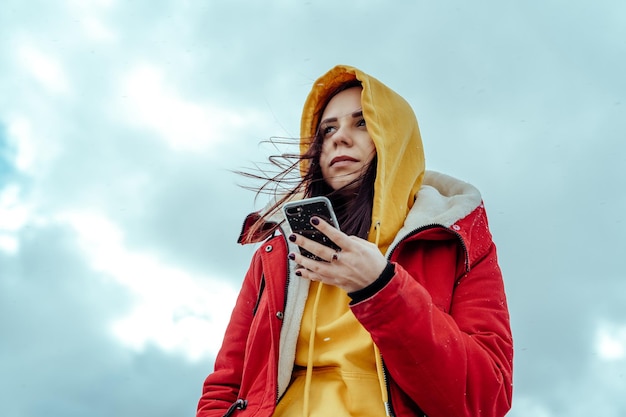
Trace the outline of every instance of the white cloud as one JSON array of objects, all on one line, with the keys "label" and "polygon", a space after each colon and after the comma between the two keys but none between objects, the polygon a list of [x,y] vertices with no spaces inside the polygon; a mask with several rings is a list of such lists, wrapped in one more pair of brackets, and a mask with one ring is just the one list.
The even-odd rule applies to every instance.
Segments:
[{"label": "white cloud", "polygon": [[19,193],[20,195],[20,187],[14,183],[3,188],[0,193],[0,230],[11,231],[17,231],[26,223],[29,216],[29,211],[28,207],[20,202]]},{"label": "white cloud", "polygon": [[596,348],[601,359],[609,361],[623,360],[626,356],[626,325],[622,325],[614,323],[603,323],[598,328],[596,339]]},{"label": "white cloud", "polygon": [[24,69],[43,87],[50,93],[63,94],[68,93],[70,86],[66,73],[62,65],[57,58],[32,45],[24,44],[17,47],[17,53],[18,59]]},{"label": "white cloud", "polygon": [[46,131],[48,121],[42,120],[36,121],[43,115],[32,115],[29,117],[17,114],[9,116],[7,123],[8,140],[15,152],[12,163],[13,166],[23,173],[33,176],[46,170],[50,162],[58,156],[60,144],[52,140],[51,132]]},{"label": "white cloud", "polygon": [[149,344],[154,344],[167,351],[180,351],[191,359],[199,359],[217,352],[236,296],[235,290],[229,285],[209,276],[198,276],[161,261],[153,254],[131,250],[125,246],[123,232],[106,217],[98,213],[74,211],[64,213],[58,217],[63,222],[71,225],[77,233],[80,244],[89,262],[94,269],[107,274],[130,290],[136,298],[135,309],[126,317],[113,324],[112,331],[126,345],[139,351]]},{"label": "white cloud", "polygon": [[21,190],[19,186],[15,184],[10,184],[0,191],[0,250],[11,255],[16,254],[19,249],[19,240],[16,233],[28,222],[31,213],[31,209],[28,205],[21,201],[20,196]]},{"label": "white cloud", "polygon": [[85,8],[83,9],[92,8],[99,8],[99,9],[112,7],[117,4],[117,0],[67,0],[68,5],[77,8]]},{"label": "white cloud", "polygon": [[68,0],[67,4],[71,14],[77,16],[81,26],[88,39],[92,41],[103,42],[108,42],[117,40],[117,35],[112,27],[103,21],[103,15],[109,10],[116,6],[116,2],[112,0]]},{"label": "white cloud", "polygon": [[33,167],[35,158],[35,148],[31,125],[27,119],[23,118],[17,118],[9,122],[8,130],[9,138],[14,144],[16,148],[16,155],[14,163],[15,167],[21,171],[27,171]]},{"label": "white cloud", "polygon": [[164,73],[157,66],[149,64],[140,64],[133,68],[122,81],[121,94],[124,98],[123,107],[127,123],[153,131],[173,149],[181,151],[204,151],[220,142],[236,136],[237,131],[261,118],[252,112],[244,111],[232,111],[207,103],[199,103],[186,99],[179,94],[176,86],[169,84]]},{"label": "white cloud", "polygon": [[117,38],[115,32],[108,26],[99,19],[93,16],[85,16],[81,21],[81,25],[89,38],[96,41],[108,41],[106,42],[115,41]]},{"label": "white cloud", "polygon": [[5,234],[0,231],[0,250],[10,255],[16,254],[19,249],[19,243],[18,239],[14,236],[10,234]]}]

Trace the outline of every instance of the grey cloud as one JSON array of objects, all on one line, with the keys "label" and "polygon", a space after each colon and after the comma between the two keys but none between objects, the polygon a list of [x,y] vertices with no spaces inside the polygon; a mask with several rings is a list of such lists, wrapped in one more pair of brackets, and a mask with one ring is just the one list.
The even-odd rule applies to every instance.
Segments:
[{"label": "grey cloud", "polygon": [[95,273],[77,257],[72,235],[62,228],[46,227],[25,229],[22,249],[16,257],[0,255],[0,329],[4,339],[0,347],[0,368],[4,377],[0,380],[0,390],[3,394],[5,414],[18,416],[35,415],[83,416],[87,414],[99,416],[129,416],[147,413],[158,416],[193,414],[202,381],[210,366],[207,361],[191,363],[182,358],[150,348],[141,353],[130,352],[114,340],[109,330],[112,321],[124,314],[131,302],[128,293],[105,277]]}]

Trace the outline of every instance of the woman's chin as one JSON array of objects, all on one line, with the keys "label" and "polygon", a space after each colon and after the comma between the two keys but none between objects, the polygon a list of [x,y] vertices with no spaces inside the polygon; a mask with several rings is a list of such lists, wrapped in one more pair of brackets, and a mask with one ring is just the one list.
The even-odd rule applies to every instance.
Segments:
[{"label": "woman's chin", "polygon": [[358,189],[358,184],[357,180],[359,176],[355,175],[350,177],[345,176],[340,179],[335,179],[331,181],[327,181],[330,187],[335,191],[353,191]]},{"label": "woman's chin", "polygon": [[350,170],[338,170],[335,172],[331,172],[329,176],[325,178],[326,183],[335,191],[357,191],[367,171],[367,166],[359,166],[358,170],[354,171],[354,167]]}]

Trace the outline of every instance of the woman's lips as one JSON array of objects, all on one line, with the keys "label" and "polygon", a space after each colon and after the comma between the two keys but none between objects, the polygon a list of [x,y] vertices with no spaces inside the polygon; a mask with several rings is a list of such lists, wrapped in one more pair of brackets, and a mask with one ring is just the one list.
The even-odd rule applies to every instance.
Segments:
[{"label": "woman's lips", "polygon": [[358,160],[352,157],[344,155],[341,155],[336,157],[331,160],[330,166],[332,166],[338,163],[345,162],[358,162]]}]

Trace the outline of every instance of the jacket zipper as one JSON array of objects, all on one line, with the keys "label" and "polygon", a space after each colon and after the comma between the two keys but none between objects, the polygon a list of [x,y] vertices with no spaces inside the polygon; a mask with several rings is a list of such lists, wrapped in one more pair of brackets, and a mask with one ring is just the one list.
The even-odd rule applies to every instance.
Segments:
[{"label": "jacket zipper", "polygon": [[[442,228],[454,235],[460,243],[463,249],[465,256],[465,268],[467,272],[469,269],[469,256],[467,247],[461,235],[447,227],[440,224],[428,224],[415,229],[405,235],[392,249],[387,258],[389,261],[395,251],[404,241],[413,236],[424,231],[437,228]],[[393,407],[390,387],[388,381],[387,368],[381,355],[383,380],[387,391],[387,403],[384,404],[387,416],[391,417],[395,417],[395,413]],[[420,411],[423,417],[428,417],[421,410]]]},{"label": "jacket zipper", "polygon": [[247,400],[241,399],[237,399],[229,408],[223,416],[224,417],[230,417],[237,410],[244,410],[247,406]]},{"label": "jacket zipper", "polygon": [[[285,270],[286,277],[284,291],[285,296],[283,306],[282,308],[283,312],[283,320],[281,320],[281,328],[279,332],[279,339],[282,332],[282,328],[284,324],[284,313],[286,309],[288,289],[290,281],[289,265],[289,261],[287,261],[286,266],[286,272]],[[279,386],[277,380],[276,387],[275,404],[278,404],[279,400]],[[289,251],[289,245],[286,238],[285,233],[282,233],[285,243],[288,253]],[[278,363],[277,366],[281,366]],[[278,355],[280,356],[280,351]],[[279,361],[280,363],[280,357]]]},{"label": "jacket zipper", "polygon": [[391,391],[388,382],[387,369],[382,358],[382,354],[381,353],[382,369],[383,381],[385,385],[386,391],[387,389],[387,401],[384,405],[385,407],[386,415],[390,417],[395,417],[395,413],[393,409],[391,398]]}]

